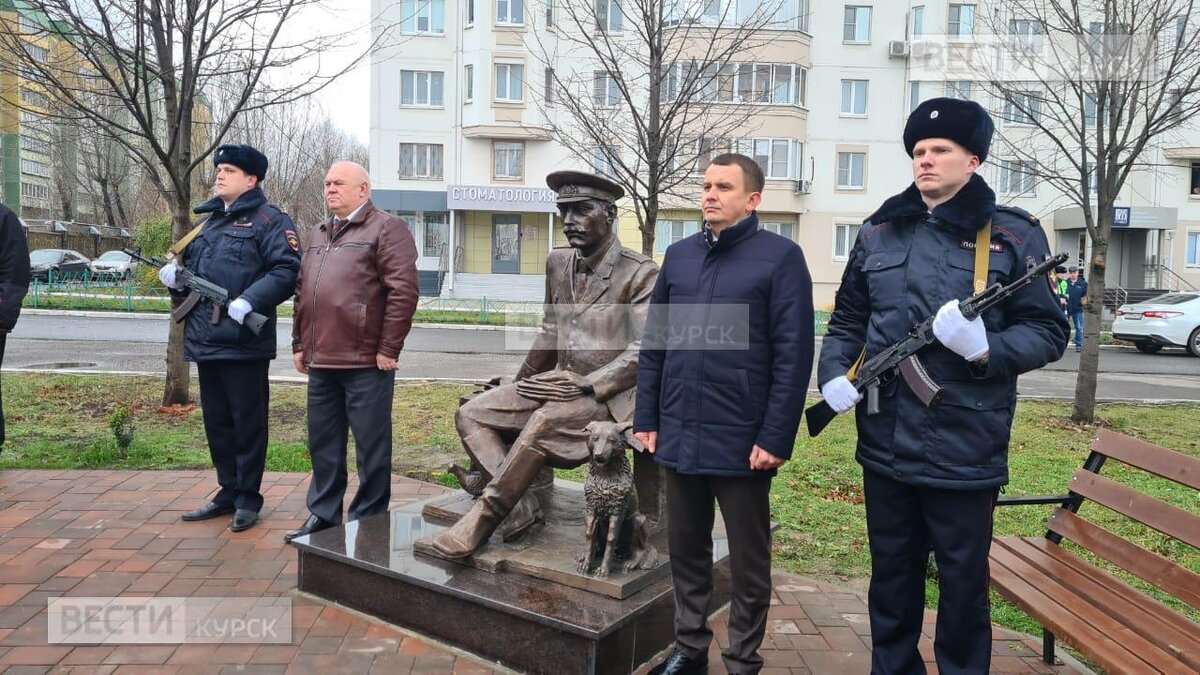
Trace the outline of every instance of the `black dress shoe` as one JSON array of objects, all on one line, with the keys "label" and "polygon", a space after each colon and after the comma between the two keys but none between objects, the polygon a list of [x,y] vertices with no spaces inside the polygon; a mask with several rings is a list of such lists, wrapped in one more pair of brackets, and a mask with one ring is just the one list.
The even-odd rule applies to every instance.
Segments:
[{"label": "black dress shoe", "polygon": [[258,512],[247,509],[237,509],[230,525],[230,529],[234,532],[240,532],[250,528],[258,522]]},{"label": "black dress shoe", "polygon": [[285,541],[291,541],[296,538],[304,536],[332,527],[336,524],[325,521],[315,515],[311,515],[299,529],[287,532],[284,536]]},{"label": "black dress shoe", "polygon": [[700,675],[707,672],[708,668],[707,656],[697,659],[690,658],[681,650],[676,648],[664,661],[650,670],[648,675]]},{"label": "black dress shoe", "polygon": [[232,505],[221,505],[211,502],[209,504],[194,510],[186,513],[181,516],[182,521],[189,522],[206,520],[229,514],[234,513],[235,509]]}]

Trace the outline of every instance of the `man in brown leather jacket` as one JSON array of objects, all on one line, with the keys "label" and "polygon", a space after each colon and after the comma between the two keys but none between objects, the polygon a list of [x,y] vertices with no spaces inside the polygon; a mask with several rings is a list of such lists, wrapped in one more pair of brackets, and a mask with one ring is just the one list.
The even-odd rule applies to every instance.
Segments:
[{"label": "man in brown leather jacket", "polygon": [[349,520],[386,511],[390,501],[392,445],[391,417],[397,359],[411,327],[418,297],[415,242],[404,221],[375,208],[370,201],[370,180],[365,168],[352,162],[335,162],[324,181],[327,204],[335,217],[310,231],[297,281],[293,335],[294,365],[299,372],[308,374],[308,435],[313,474],[306,500],[311,515],[300,529],[285,534],[286,541],[340,524],[347,479],[347,430],[355,434],[359,487],[349,507]]},{"label": "man in brown leather jacket", "polygon": [[632,421],[638,357],[641,338],[658,269],[652,259],[622,246],[615,233],[616,201],[624,195],[621,187],[597,175],[561,170],[547,176],[547,185],[558,193],[557,201],[570,248],[555,248],[547,259],[545,321],[513,383],[492,389],[469,400],[459,410],[455,421],[466,450],[484,471],[487,484],[470,510],[453,526],[439,533],[431,543],[437,552],[449,558],[467,557],[484,543],[511,512],[505,536],[516,536],[541,518],[536,495],[527,491],[544,467],[573,468],[588,461],[586,424],[596,420]]}]

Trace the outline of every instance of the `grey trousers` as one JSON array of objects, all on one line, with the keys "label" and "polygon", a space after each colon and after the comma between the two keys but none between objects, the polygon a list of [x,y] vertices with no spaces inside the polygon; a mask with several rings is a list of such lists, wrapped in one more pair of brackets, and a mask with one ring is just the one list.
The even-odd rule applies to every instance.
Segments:
[{"label": "grey trousers", "polygon": [[396,373],[372,368],[340,370],[312,368],[309,373],[307,408],[308,416],[308,441],[313,473],[307,496],[308,511],[327,522],[339,524],[343,521],[342,506],[347,484],[348,432],[352,432],[355,440],[359,485],[349,508],[349,520],[387,511],[390,500],[392,448],[392,430],[391,415]]}]

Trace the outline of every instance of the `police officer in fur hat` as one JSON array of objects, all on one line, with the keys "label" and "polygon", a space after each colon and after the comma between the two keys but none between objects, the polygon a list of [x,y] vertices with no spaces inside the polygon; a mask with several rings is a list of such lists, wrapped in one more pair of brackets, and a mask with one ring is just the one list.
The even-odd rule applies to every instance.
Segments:
[{"label": "police officer in fur hat", "polygon": [[[869,359],[905,336],[912,324],[934,315],[933,331],[939,341],[921,354],[927,371],[946,392],[938,405],[926,408],[900,378],[880,388],[880,412],[869,416],[865,406],[857,407],[857,458],[862,467],[872,570],[869,594],[873,674],[925,672],[917,646],[922,627],[927,553],[931,548],[936,556],[940,591],[934,652],[940,672],[987,673],[990,665],[991,629],[988,595],[988,561],[993,507],[1000,487],[1008,482],[1007,457],[1018,375],[1059,359],[1066,348],[1067,325],[1054,293],[1046,284],[1032,284],[976,319],[966,320],[956,303],[974,293],[977,283],[1006,283],[1025,274],[1027,259],[1042,261],[1050,253],[1046,237],[1037,220],[1019,208],[997,205],[995,194],[976,171],[988,154],[994,126],[986,110],[972,101],[940,98],[922,102],[909,117],[902,140],[912,160],[913,183],[866,219],[849,256],[821,350],[818,377],[824,399],[838,412],[852,411],[862,399],[846,374],[862,355]],[[975,256],[980,245],[987,247],[986,255]]]},{"label": "police officer in fur hat", "polygon": [[[184,359],[197,364],[205,430],[220,489],[208,504],[182,515],[183,521],[198,521],[233,514],[230,530],[245,530],[256,524],[263,500],[260,490],[268,442],[268,365],[276,355],[276,307],[293,295],[300,265],[299,240],[290,216],[268,203],[261,186],[269,165],[265,155],[249,145],[223,145],[214,152],[215,178],[214,197],[193,211],[203,216],[193,238],[190,233],[172,248],[176,260],[160,269],[160,280],[188,309],[185,318]],[[209,302],[192,300],[176,279],[179,266],[226,289],[233,300],[225,310]],[[271,319],[257,336],[242,323],[252,310]]]}]

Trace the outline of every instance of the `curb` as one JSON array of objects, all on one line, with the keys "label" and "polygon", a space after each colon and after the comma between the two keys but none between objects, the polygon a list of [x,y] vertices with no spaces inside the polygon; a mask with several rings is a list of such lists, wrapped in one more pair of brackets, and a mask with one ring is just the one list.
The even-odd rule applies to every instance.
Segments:
[{"label": "curb", "polygon": [[[82,318],[119,318],[130,317],[138,319],[154,319],[169,320],[169,313],[95,311],[91,310],[63,310],[57,309],[23,308],[21,313],[29,315],[43,315]],[[536,327],[433,323],[415,322],[412,327],[431,329],[536,332],[541,329]],[[293,319],[289,317],[277,318],[277,323],[281,325],[292,325]]]}]

